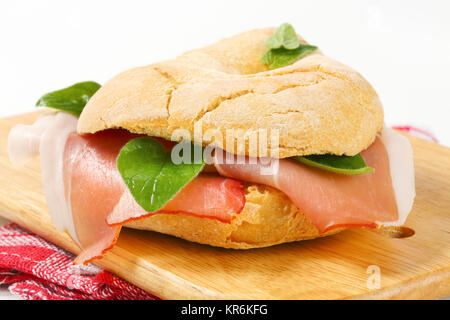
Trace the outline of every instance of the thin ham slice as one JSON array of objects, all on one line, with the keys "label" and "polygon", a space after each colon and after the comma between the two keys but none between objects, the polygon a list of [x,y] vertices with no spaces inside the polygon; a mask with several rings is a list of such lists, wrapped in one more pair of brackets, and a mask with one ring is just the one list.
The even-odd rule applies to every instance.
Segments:
[{"label": "thin ham slice", "polygon": [[208,218],[213,218],[223,222],[229,222],[242,210],[245,203],[245,197],[243,191],[243,185],[241,181],[225,178],[215,175],[200,174],[171,199],[164,207],[157,211],[152,213],[147,212],[137,204],[128,188],[125,188],[121,198],[119,202],[107,217],[108,224],[113,225],[121,224],[148,216],[161,213],[181,213],[194,216]]},{"label": "thin ham slice", "polygon": [[48,207],[55,227],[64,232],[69,233],[73,240],[79,244],[80,243],[75,231],[73,223],[73,218],[66,201],[63,177],[63,155],[68,135],[76,130],[77,124],[77,117],[66,113],[47,113],[42,115],[31,125],[26,125],[20,124],[13,127],[10,132],[8,138],[8,152],[10,160],[14,166],[18,166],[23,165],[31,159],[40,154],[40,161],[44,191]]},{"label": "thin ham slice", "polygon": [[[248,159],[242,164],[226,164],[227,154],[222,152],[216,152],[214,161],[216,169],[221,175],[260,184],[271,186],[284,192],[305,215],[310,219],[321,233],[337,227],[369,227],[373,228],[378,224],[386,223],[392,225],[400,218],[397,199],[394,190],[391,175],[389,154],[381,138],[377,137],[374,143],[361,153],[367,165],[374,168],[374,172],[365,175],[351,176],[333,173],[304,165],[292,159]],[[406,215],[410,211],[415,194],[409,190],[401,190],[400,194],[406,192],[405,201],[401,202],[402,207],[407,207]],[[412,167],[412,158],[406,157],[403,166],[408,168]],[[402,212],[402,220],[406,219],[405,212]],[[386,134],[399,135],[390,131]],[[408,151],[409,141],[407,147],[402,149]],[[390,139],[400,139],[395,136]],[[407,173],[408,179],[412,173]]]},{"label": "thin ham slice", "polygon": [[[122,225],[132,219],[139,219],[156,213],[186,214],[217,219],[228,222],[243,209],[245,202],[242,182],[236,180],[215,175],[199,175],[184,188],[158,212],[148,213],[137,204],[122,179],[116,167],[116,158],[121,148],[130,140],[139,136],[124,130],[109,130],[91,135],[80,136],[75,133],[77,120],[74,116],[64,113],[53,113],[41,116],[33,125],[18,125],[12,129],[8,138],[8,151],[11,162],[16,166],[22,165],[39,154],[41,155],[41,167],[45,194],[53,222],[58,229],[69,234],[82,250],[75,260],[76,264],[86,264],[101,257],[109,249],[113,247],[118,238]],[[169,151],[175,144],[162,139],[156,138]],[[109,225],[106,221],[109,214],[116,225]]]},{"label": "thin ham slice", "polygon": [[[116,164],[116,159],[122,147],[129,141],[139,136],[123,130],[108,130],[94,134],[81,136],[75,133],[70,134],[67,140],[64,156],[64,176],[66,197],[70,206],[77,237],[83,250],[81,254],[76,258],[75,263],[87,263],[101,256],[116,243],[122,224],[134,219],[141,219],[147,216],[160,213],[179,213],[217,219],[228,222],[244,208],[245,200],[242,182],[232,179],[210,175],[200,175],[195,178],[160,210],[152,213],[147,212],[137,204],[119,173]],[[171,143],[164,143],[165,149],[170,149]]]},{"label": "thin ham slice", "polygon": [[[252,159],[243,164],[239,163],[227,164],[224,160],[227,154],[215,152],[214,165],[220,175],[203,173],[196,177],[159,211],[148,213],[136,203],[117,170],[116,159],[121,148],[130,140],[138,136],[123,130],[108,130],[91,135],[80,136],[75,133],[77,119],[70,115],[59,113],[40,117],[36,123],[30,126],[19,125],[10,132],[8,150],[11,161],[17,165],[25,163],[28,159],[40,153],[44,188],[52,219],[58,228],[69,233],[82,249],[75,263],[87,263],[102,256],[117,240],[122,225],[128,221],[160,213],[187,214],[229,222],[243,209],[245,202],[242,181],[263,184],[283,191],[315,225],[322,232],[341,226],[373,227],[377,225],[402,225],[412,207],[414,196],[414,172],[411,147],[407,139],[385,127],[381,136],[362,154],[367,164],[375,169],[373,173],[359,176],[347,176],[328,172],[306,166],[291,159]],[[168,151],[173,147],[173,143],[157,138]]]},{"label": "thin ham slice", "polygon": [[124,185],[116,182],[122,180],[116,168],[116,158],[122,146],[135,136],[128,134],[123,134],[121,130],[103,132],[85,137],[80,136],[75,133],[70,134],[67,140],[64,155],[64,171],[63,176],[65,184],[65,196],[73,217],[73,222],[82,252],[75,260],[75,263],[84,263],[100,257],[116,243],[121,226],[109,226],[106,222],[106,217],[114,208],[123,193]]}]

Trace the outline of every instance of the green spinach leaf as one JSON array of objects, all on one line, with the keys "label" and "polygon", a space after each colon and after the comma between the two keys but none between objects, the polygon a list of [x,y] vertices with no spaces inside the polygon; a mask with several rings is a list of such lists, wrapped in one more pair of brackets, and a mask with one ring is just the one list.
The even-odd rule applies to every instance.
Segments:
[{"label": "green spinach leaf", "polygon": [[316,46],[305,44],[301,44],[293,27],[289,23],[284,23],[276,30],[274,34],[265,41],[265,44],[269,49],[262,58],[262,63],[267,65],[271,70],[289,65],[305,56],[305,55],[318,49]]},{"label": "green spinach leaf", "polygon": [[[153,212],[159,210],[171,199],[186,185],[199,174],[205,164],[201,147],[190,142],[181,142],[172,149],[172,152],[167,152],[161,144],[157,140],[143,137],[131,140],[122,148],[117,159],[117,167],[124,181],[137,203],[148,212]],[[185,162],[173,161],[174,157],[177,159],[183,158]],[[200,160],[193,157],[201,151]],[[180,150],[179,154],[173,154],[175,150]]]},{"label": "green spinach leaf", "polygon": [[36,104],[36,106],[42,106],[57,109],[63,111],[79,116],[88,101],[93,95],[100,87],[100,84],[90,81],[77,83],[66,88],[48,93],[41,97]]},{"label": "green spinach leaf", "polygon": [[297,48],[300,44],[296,33],[294,29],[291,25],[287,23],[283,23],[275,32],[274,34],[265,41],[265,45],[270,49],[277,49],[282,47],[286,49],[293,49]]},{"label": "green spinach leaf", "polygon": [[267,65],[270,69],[274,69],[286,66],[291,64],[296,61],[300,59],[309,53],[317,50],[317,47],[312,45],[302,44],[295,49],[289,50],[284,48],[272,49],[266,52],[262,58],[262,62]]},{"label": "green spinach leaf", "polygon": [[361,154],[358,154],[354,156],[341,156],[326,154],[324,155],[314,155],[302,156],[294,157],[296,160],[304,164],[318,168],[336,173],[348,175],[356,175],[369,173],[373,171],[373,168],[367,166]]}]

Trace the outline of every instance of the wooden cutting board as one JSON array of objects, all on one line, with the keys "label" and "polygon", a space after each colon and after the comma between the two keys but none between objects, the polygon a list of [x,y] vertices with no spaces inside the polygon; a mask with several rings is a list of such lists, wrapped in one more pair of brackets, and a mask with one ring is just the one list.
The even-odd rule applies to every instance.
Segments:
[{"label": "wooden cutting board", "polygon": [[[153,232],[124,229],[115,247],[97,264],[161,298],[170,299],[339,299],[366,298],[398,299],[411,298],[437,298],[450,296],[450,149],[411,136],[415,158],[417,195],[414,208],[405,224],[417,231],[413,237],[405,239],[389,239],[370,231],[353,229],[325,238],[245,251],[227,250],[193,243]],[[56,230],[52,225],[43,194],[38,159],[20,169],[12,168],[6,155],[7,135],[11,127],[18,123],[30,124],[37,118],[38,112],[0,119],[0,214],[68,250],[76,254],[80,250],[67,235]],[[381,288],[373,290],[378,274]]]}]

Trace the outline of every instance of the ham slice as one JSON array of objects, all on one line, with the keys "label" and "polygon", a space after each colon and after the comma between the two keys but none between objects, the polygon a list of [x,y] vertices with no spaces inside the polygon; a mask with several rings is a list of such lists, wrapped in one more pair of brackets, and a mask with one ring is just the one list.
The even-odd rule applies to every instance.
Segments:
[{"label": "ham slice", "polygon": [[[227,155],[223,152],[216,152],[214,161],[217,171],[224,176],[270,186],[278,189],[285,193],[304,214],[310,219],[320,232],[325,232],[333,228],[354,226],[374,228],[378,225],[398,225],[403,223],[412,207],[414,196],[414,174],[411,147],[408,140],[391,130],[384,128],[382,137],[377,137],[374,143],[361,153],[367,165],[374,168],[374,172],[365,175],[349,176],[329,172],[304,165],[292,159],[248,159],[242,164],[226,164]],[[401,177],[393,171],[391,172],[391,167],[399,169]],[[405,154],[400,155],[398,149]],[[393,185],[392,173],[395,179]],[[389,145],[389,152],[385,146]]]},{"label": "ham slice", "polygon": [[[124,183],[116,167],[116,158],[121,148],[130,140],[138,136],[123,130],[108,130],[91,135],[78,136],[75,132],[77,119],[69,114],[59,113],[40,117],[32,126],[19,125],[11,130],[8,143],[8,150],[11,161],[18,166],[40,153],[44,188],[50,212],[56,227],[69,233],[82,249],[75,263],[87,263],[102,256],[117,240],[122,225],[128,221],[160,213],[186,214],[229,222],[243,209],[245,202],[242,181],[267,185],[282,190],[317,227],[321,233],[340,226],[402,225],[412,207],[414,196],[414,173],[411,147],[407,139],[385,127],[381,136],[362,154],[368,165],[375,169],[373,173],[359,176],[343,176],[303,165],[291,159],[272,159],[268,158],[254,159],[245,163],[226,164],[219,156],[220,152],[215,152],[214,165],[219,175],[201,173],[185,187],[158,212],[149,213],[139,206]],[[173,147],[173,143],[159,139],[168,151]]]},{"label": "ham slice", "polygon": [[13,127],[8,136],[8,152],[10,160],[14,166],[18,166],[23,165],[31,159],[40,154],[40,161],[44,191],[48,207],[55,227],[64,232],[68,232],[74,241],[80,244],[75,231],[73,223],[73,219],[66,200],[64,191],[63,170],[63,154],[68,135],[76,130],[77,122],[76,117],[66,113],[49,113],[40,116],[33,125],[24,125],[20,124]]},{"label": "ham slice", "polygon": [[[101,257],[109,249],[113,247],[118,238],[121,226],[129,220],[142,218],[158,213],[187,214],[209,218],[213,218],[228,222],[243,209],[245,202],[242,182],[236,180],[215,175],[200,175],[193,180],[159,211],[147,214],[135,201],[122,179],[116,167],[116,158],[122,147],[130,140],[139,136],[124,130],[109,130],[90,135],[81,136],[75,133],[77,120],[74,116],[62,113],[41,116],[33,125],[18,125],[10,131],[8,149],[10,160],[18,167],[40,153],[44,188],[52,220],[58,229],[69,233],[72,239],[83,249],[75,260],[76,264],[86,264]],[[174,143],[157,138],[168,151]],[[106,220],[109,215],[115,224],[110,226]]]},{"label": "ham slice", "polygon": [[[228,222],[244,208],[245,200],[243,189],[243,184],[239,181],[222,177],[201,175],[195,178],[160,210],[152,213],[148,213],[136,203],[116,167],[116,159],[122,147],[129,141],[139,136],[123,130],[107,130],[95,134],[81,136],[75,133],[70,134],[67,140],[64,156],[64,176],[66,196],[70,205],[76,232],[81,246],[85,250],[76,258],[75,263],[85,263],[101,257],[117,240],[120,231],[121,225],[133,219],[140,219],[150,215],[161,213],[181,213],[204,217],[213,218]],[[169,149],[170,145],[165,142],[164,146]]]},{"label": "ham slice", "polygon": [[121,130],[107,131],[85,137],[80,136],[75,133],[71,133],[67,140],[63,157],[64,167],[63,177],[65,184],[65,194],[67,201],[67,206],[70,208],[77,237],[82,250],[81,254],[76,258],[75,263],[87,262],[100,257],[116,243],[121,226],[109,226],[106,222],[106,216],[112,211],[122,195],[124,188],[123,183],[116,183],[121,181],[121,177],[116,168],[116,158],[122,146],[136,136],[129,134],[124,134]]},{"label": "ham slice", "polygon": [[180,213],[207,218],[213,218],[223,222],[230,222],[243,208],[245,204],[245,199],[242,182],[237,180],[224,178],[216,175],[212,175],[200,174],[186,186],[160,210],[152,213],[147,212],[137,204],[128,188],[125,188],[120,201],[106,219],[109,225],[113,225],[122,224],[132,220],[140,219],[144,217],[160,213]]},{"label": "ham slice", "polygon": [[399,226],[404,224],[413,206],[415,195],[415,179],[414,168],[413,151],[410,142],[406,137],[391,129],[384,126],[380,137],[389,155],[389,164],[392,183],[395,194],[398,211],[398,219],[395,221],[377,221],[377,225],[386,226]]}]

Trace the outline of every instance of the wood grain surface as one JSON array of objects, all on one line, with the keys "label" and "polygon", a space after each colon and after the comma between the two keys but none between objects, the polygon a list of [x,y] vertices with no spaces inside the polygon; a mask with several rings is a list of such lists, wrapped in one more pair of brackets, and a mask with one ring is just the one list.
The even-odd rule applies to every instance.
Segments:
[{"label": "wood grain surface", "polygon": [[[405,239],[389,239],[368,230],[354,229],[324,238],[245,251],[221,249],[193,243],[153,232],[124,229],[115,247],[97,264],[161,298],[171,299],[417,299],[441,298],[450,294],[450,149],[413,137],[409,137],[413,145],[416,171],[416,197],[414,208],[405,225],[417,231],[413,237]],[[12,168],[6,153],[7,135],[11,127],[18,123],[31,123],[37,118],[38,112],[0,119],[0,214],[68,250],[76,254],[80,250],[67,235],[58,231],[52,226],[42,189],[38,159],[22,168]],[[369,271],[380,268],[380,289],[368,289],[367,282],[371,283]]]}]

